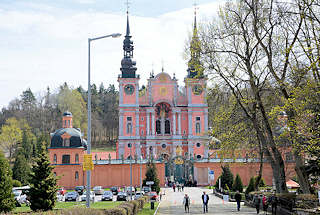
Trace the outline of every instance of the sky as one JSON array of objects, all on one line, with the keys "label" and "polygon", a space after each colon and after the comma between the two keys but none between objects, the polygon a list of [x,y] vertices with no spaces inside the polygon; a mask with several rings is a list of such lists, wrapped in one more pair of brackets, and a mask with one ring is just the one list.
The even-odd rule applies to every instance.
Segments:
[{"label": "sky", "polygon": [[[91,38],[116,33],[122,33],[121,38],[107,38],[91,42],[91,81],[99,86],[102,82],[106,88],[109,84],[115,84],[118,89],[117,77],[120,73],[121,60],[123,55],[122,45],[126,26],[126,0],[0,0],[0,109],[8,106],[9,102],[20,96],[24,90],[30,88],[37,97],[42,96],[48,86],[53,93],[59,86],[66,82],[73,88],[80,86],[87,90],[88,70],[88,38]],[[149,0],[129,0],[129,11],[130,29],[134,46],[134,57],[137,63],[137,72],[140,76],[140,85],[145,84],[153,69],[155,74],[161,72],[162,67],[170,76],[174,73],[180,85],[183,85],[183,80],[187,73],[187,60],[183,58],[184,47],[192,30],[194,15],[194,3],[197,3],[197,22],[205,22],[216,16],[219,5],[223,4],[223,0],[163,0],[159,1]]]}]

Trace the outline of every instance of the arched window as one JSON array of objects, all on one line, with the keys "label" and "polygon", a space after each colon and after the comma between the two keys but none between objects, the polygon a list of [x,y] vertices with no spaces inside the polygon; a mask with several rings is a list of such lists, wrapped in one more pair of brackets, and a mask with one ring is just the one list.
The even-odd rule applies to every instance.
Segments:
[{"label": "arched window", "polygon": [[55,171],[54,174],[55,178],[57,175]]},{"label": "arched window", "polygon": [[199,134],[200,134],[201,130],[201,127],[199,122],[197,122],[196,125],[196,133]]},{"label": "arched window", "polygon": [[75,163],[79,163],[79,155],[77,153],[75,156]]},{"label": "arched window", "polygon": [[70,120],[68,120],[68,127],[70,127]]},{"label": "arched window", "polygon": [[58,155],[54,154],[53,161],[55,163],[57,163],[57,156]]},{"label": "arched window", "polygon": [[64,120],[64,125],[66,128],[67,122],[67,120]]},{"label": "arched window", "polygon": [[199,147],[202,145],[200,143],[196,143],[196,146]]},{"label": "arched window", "polygon": [[160,120],[157,120],[156,123],[156,132],[157,134],[161,134],[161,124]]},{"label": "arched window", "polygon": [[201,155],[197,155],[197,157],[196,155],[197,159],[201,159]]},{"label": "arched window", "polygon": [[127,123],[127,134],[132,134],[132,124],[131,123]]},{"label": "arched window", "polygon": [[75,173],[75,180],[78,180],[79,178],[79,174],[77,170]]},{"label": "arched window", "polygon": [[170,121],[169,120],[165,120],[165,134],[170,134]]}]

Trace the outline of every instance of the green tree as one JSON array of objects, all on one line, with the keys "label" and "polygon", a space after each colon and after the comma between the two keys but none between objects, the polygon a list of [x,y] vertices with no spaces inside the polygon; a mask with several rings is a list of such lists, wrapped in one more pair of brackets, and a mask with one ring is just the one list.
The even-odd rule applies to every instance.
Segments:
[{"label": "green tree", "polygon": [[24,154],[24,149],[22,148],[21,147],[17,153],[12,171],[13,171],[13,179],[20,181],[23,185],[27,185],[28,183],[29,176],[31,171],[30,172],[30,167],[28,162]]},{"label": "green tree", "polygon": [[245,193],[247,194],[255,190],[255,181],[254,177],[251,177],[249,183],[248,187],[246,189]]},{"label": "green tree", "polygon": [[22,132],[19,126],[19,123],[17,119],[15,118],[11,118],[7,119],[5,124],[3,125],[1,129],[0,140],[0,146],[6,154],[7,151],[9,154],[9,161],[11,162],[14,152],[16,148],[17,143],[21,142],[22,138]]},{"label": "green tree", "polygon": [[143,185],[146,186],[147,186],[146,183],[148,181],[153,181],[154,183],[151,187],[152,190],[158,192],[160,191],[160,184],[159,186],[160,181],[157,176],[157,171],[156,166],[152,159],[147,164],[147,170],[145,176],[145,178],[143,180]]},{"label": "green tree", "polygon": [[1,151],[0,152],[0,213],[3,212],[10,212],[15,206],[15,202],[14,197],[12,191],[12,172],[8,162]]},{"label": "green tree", "polygon": [[233,184],[233,179],[234,177],[228,165],[224,166],[221,166],[222,170],[221,179],[221,187],[224,189],[229,189],[227,188],[231,189]]},{"label": "green tree", "polygon": [[234,181],[232,188],[233,191],[237,191],[242,192],[243,190],[243,184],[241,179],[239,175],[240,174],[237,174]]},{"label": "green tree", "polygon": [[32,168],[32,172],[30,176],[30,189],[29,193],[30,199],[30,208],[34,211],[41,210],[45,211],[52,210],[55,205],[56,199],[56,195],[58,188],[57,183],[57,179],[54,175],[52,171],[54,167],[50,165],[49,158],[45,147],[46,143],[43,143],[42,150],[41,152],[35,160],[35,163]]}]

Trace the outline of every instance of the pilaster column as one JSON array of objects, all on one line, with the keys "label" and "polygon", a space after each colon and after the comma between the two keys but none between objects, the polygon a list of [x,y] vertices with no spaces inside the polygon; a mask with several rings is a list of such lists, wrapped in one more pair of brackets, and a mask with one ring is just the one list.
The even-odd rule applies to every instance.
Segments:
[{"label": "pilaster column", "polygon": [[123,136],[123,117],[124,119],[123,115],[123,111],[121,109],[119,112],[120,115],[119,120],[119,135],[122,136]]},{"label": "pilaster column", "polygon": [[141,144],[138,140],[138,142],[136,142],[135,146],[135,150],[139,160],[140,157],[141,155],[141,146],[140,148]]},{"label": "pilaster column", "polygon": [[136,105],[139,105],[139,85],[137,82],[135,85],[136,101]]},{"label": "pilaster column", "polygon": [[187,95],[188,93],[188,104],[189,106],[192,102],[192,98],[191,95],[192,97],[192,92],[191,87],[189,82],[187,89],[188,91]]},{"label": "pilaster column", "polygon": [[178,134],[181,135],[182,134],[181,131],[181,112],[178,112]]},{"label": "pilaster column", "polygon": [[172,128],[173,132],[173,135],[176,135],[176,111],[173,111],[173,130]]},{"label": "pilaster column", "polygon": [[119,101],[120,107],[123,103],[123,88],[122,81],[120,81],[119,84]]},{"label": "pilaster column", "polygon": [[188,155],[190,158],[190,153],[193,158],[194,151],[193,148],[194,150],[194,143],[192,141],[188,141]]},{"label": "pilaster column", "polygon": [[204,112],[204,131],[206,134],[207,136],[208,128],[208,109],[205,109]]},{"label": "pilaster column", "polygon": [[155,135],[155,113],[153,110],[152,115],[152,135]]},{"label": "pilaster column", "polygon": [[188,134],[191,135],[192,135],[192,113],[190,112],[188,112]]},{"label": "pilaster column", "polygon": [[150,134],[150,112],[147,111],[146,113],[147,115],[147,128],[146,132],[147,134],[145,135],[149,136]]},{"label": "pilaster column", "polygon": [[165,134],[165,120],[163,116],[161,118],[161,133],[162,135]]},{"label": "pilaster column", "polygon": [[139,123],[139,109],[136,109],[136,115],[135,113],[136,117],[136,124],[135,122],[136,126],[136,130],[135,134],[137,134],[134,136],[140,136],[140,131],[139,133],[140,128]]}]

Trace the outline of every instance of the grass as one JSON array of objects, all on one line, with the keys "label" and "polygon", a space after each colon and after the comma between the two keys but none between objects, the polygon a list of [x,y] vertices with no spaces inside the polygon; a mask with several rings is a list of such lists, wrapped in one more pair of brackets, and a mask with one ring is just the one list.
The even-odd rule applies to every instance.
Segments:
[{"label": "grass", "polygon": [[[80,207],[85,208],[86,206],[85,202],[57,202],[55,208],[54,206],[54,210],[59,209],[64,209]],[[101,201],[99,202],[91,203],[91,208],[96,209],[102,209],[114,207],[120,204],[122,202],[114,202],[116,201],[109,202],[105,202]],[[20,207],[18,207],[12,212],[17,213],[24,213],[31,212],[31,211],[30,207],[29,207],[24,204]]]},{"label": "grass", "polygon": [[153,215],[158,206],[159,202],[155,202],[154,209],[154,210],[149,209],[151,208],[151,203],[147,203],[145,204],[143,209],[137,214],[140,215]]},{"label": "grass", "polygon": [[116,146],[106,146],[102,147],[98,147],[92,148],[91,152],[92,151],[93,152],[97,152],[112,151],[116,151]]}]

